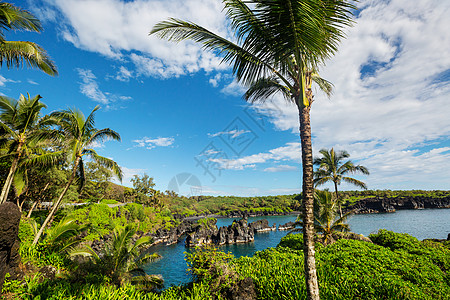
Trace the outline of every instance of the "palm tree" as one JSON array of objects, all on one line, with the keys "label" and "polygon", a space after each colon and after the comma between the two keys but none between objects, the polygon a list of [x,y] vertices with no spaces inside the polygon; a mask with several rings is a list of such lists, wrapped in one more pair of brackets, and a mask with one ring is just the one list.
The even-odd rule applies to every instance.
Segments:
[{"label": "palm tree", "polygon": [[61,152],[49,152],[42,148],[55,138],[55,132],[48,128],[55,124],[56,120],[48,116],[41,117],[40,113],[42,109],[47,107],[44,103],[40,102],[41,97],[39,94],[32,99],[28,93],[28,96],[21,95],[18,101],[14,99],[0,96],[0,128],[2,135],[0,139],[0,143],[4,148],[4,153],[2,157],[12,159],[10,169],[0,196],[0,204],[6,202],[11,186],[14,180],[17,194],[20,194],[25,186],[27,176],[26,169],[30,167],[47,167],[55,164],[60,156]]},{"label": "palm tree", "polygon": [[70,252],[70,256],[82,255],[93,258],[94,262],[98,265],[104,268],[104,272],[118,285],[131,281],[149,287],[162,287],[162,280],[159,276],[146,274],[142,266],[160,257],[157,253],[141,255],[141,250],[153,242],[151,236],[145,236],[133,242],[132,238],[136,232],[136,227],[132,225],[128,225],[123,229],[114,229],[111,240],[108,242],[100,255],[95,252],[92,248],[87,245],[80,249],[75,249]]},{"label": "palm tree", "polygon": [[355,8],[351,3],[341,0],[224,0],[226,12],[231,28],[235,34],[235,42],[226,39],[196,24],[172,18],[155,25],[149,34],[157,34],[162,38],[178,42],[188,39],[201,43],[205,49],[211,50],[223,56],[223,62],[232,64],[234,73],[238,81],[248,88],[244,96],[248,102],[263,101],[279,91],[286,100],[296,104],[299,111],[303,174],[303,208],[305,217],[304,232],[305,273],[308,299],[319,299],[319,293],[314,254],[313,199],[313,164],[311,138],[310,111],[313,100],[312,85],[313,81],[329,95],[331,91],[331,84],[317,75],[318,66],[336,52],[338,43],[343,34],[343,28],[351,23],[351,10]]},{"label": "palm tree", "polygon": [[25,64],[30,67],[37,68],[52,76],[57,75],[57,70],[55,65],[43,48],[33,42],[25,41],[6,41],[4,35],[4,30],[25,30],[29,31],[40,32],[42,28],[40,21],[30,13],[15,6],[1,1],[0,6],[0,66],[5,63],[8,68],[13,67],[17,67],[18,68]]},{"label": "palm tree", "polygon": [[[325,245],[331,244],[341,237],[346,236],[350,233],[350,228],[346,221],[348,217],[354,213],[354,211],[350,211],[342,216],[338,216],[338,208],[337,203],[333,197],[333,194],[327,191],[315,190],[314,217],[314,226],[317,233],[322,233],[319,237],[320,241]],[[299,215],[295,224],[295,226],[303,226],[303,220],[302,215]],[[296,229],[292,231],[297,231]]]},{"label": "palm tree", "polygon": [[351,156],[345,151],[337,151],[336,153],[332,147],[331,150],[323,149],[319,151],[322,155],[322,157],[314,159],[314,165],[318,166],[318,168],[314,173],[314,182],[315,186],[319,186],[331,181],[334,183],[336,200],[339,205],[340,216],[342,217],[342,210],[341,206],[342,202],[338,193],[338,185],[343,181],[354,185],[364,189],[368,189],[365,183],[351,177],[344,176],[348,174],[361,173],[366,175],[370,174],[366,167],[359,165],[354,165],[352,161],[341,162],[346,158]]},{"label": "palm tree", "polygon": [[75,179],[77,179],[80,191],[85,184],[84,157],[89,157],[97,163],[111,170],[122,181],[122,173],[121,169],[117,163],[111,159],[98,155],[94,149],[90,148],[95,143],[107,139],[111,139],[120,141],[120,135],[116,132],[108,128],[99,130],[94,127],[94,118],[95,112],[100,108],[97,105],[87,118],[79,110],[73,109],[52,113],[51,116],[58,119],[60,128],[67,151],[68,159],[72,166],[71,175],[64,189],[50,211],[39,232],[34,239],[33,244],[37,243],[45,228],[50,222],[54,214],[59,207],[64,196]]}]

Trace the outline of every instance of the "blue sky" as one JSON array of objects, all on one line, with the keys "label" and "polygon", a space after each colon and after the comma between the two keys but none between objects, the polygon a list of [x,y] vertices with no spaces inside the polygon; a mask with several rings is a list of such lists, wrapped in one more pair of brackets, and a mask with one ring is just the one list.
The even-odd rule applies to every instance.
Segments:
[{"label": "blue sky", "polygon": [[[96,128],[112,128],[121,134],[122,142],[106,142],[96,147],[101,154],[115,159],[125,171],[124,185],[131,186],[129,180],[133,175],[146,173],[155,178],[157,189],[164,190],[174,187],[171,179],[178,178],[181,194],[246,195],[289,194],[299,192],[301,187],[300,147],[298,135],[298,111],[278,96],[263,104],[248,105],[242,98],[243,89],[234,82],[229,66],[220,64],[220,59],[190,42],[177,44],[159,40],[147,34],[156,22],[172,17],[193,21],[230,38],[220,0],[134,0],[31,0],[11,2],[32,12],[42,21],[44,32],[40,34],[33,33],[7,32],[8,40],[31,40],[45,48],[58,66],[59,77],[50,77],[37,70],[1,68],[0,93],[17,99],[21,93],[40,94],[48,107],[47,112],[75,106],[87,114],[98,104],[103,108],[96,115]],[[361,178],[373,189],[450,189],[450,98],[450,37],[447,31],[450,26],[450,3],[446,1],[362,0],[355,26],[349,29],[337,55],[321,69],[321,75],[336,85],[331,101],[318,91],[312,109],[313,148],[316,155],[321,148],[346,149],[351,155],[351,159],[369,168],[371,176]],[[197,178],[201,188],[193,190],[189,178]],[[354,189],[343,184],[342,189]]]}]

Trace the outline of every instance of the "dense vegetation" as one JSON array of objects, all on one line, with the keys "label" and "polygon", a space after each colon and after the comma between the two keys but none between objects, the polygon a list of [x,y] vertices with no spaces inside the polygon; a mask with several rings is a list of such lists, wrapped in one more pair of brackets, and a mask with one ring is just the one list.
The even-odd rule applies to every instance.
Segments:
[{"label": "dense vegetation", "polygon": [[[59,278],[38,283],[38,276],[28,277],[25,285],[10,281],[5,285],[4,292],[14,292],[26,299],[35,299],[36,295],[43,299],[136,299],[209,299],[223,295],[240,280],[249,276],[253,279],[258,299],[306,299],[305,285],[303,275],[302,234],[286,235],[277,247],[258,252],[252,257],[243,257],[236,259],[232,255],[218,251],[213,248],[203,248],[187,257],[193,277],[194,282],[185,286],[172,287],[161,293],[144,292],[131,285],[117,286],[109,283],[107,279],[92,275],[83,279],[77,278]],[[420,241],[406,234],[399,234],[384,230],[370,236],[373,243],[353,240],[340,240],[328,246],[317,244],[318,272],[320,280],[320,291],[322,299],[450,299],[450,242],[440,243],[426,240]]]},{"label": "dense vegetation", "polygon": [[[258,299],[305,299],[308,291],[304,273],[303,235],[289,235],[282,239],[278,247],[259,252],[253,257],[236,258],[213,248],[204,248],[186,257],[194,280],[185,286],[172,287],[160,293],[161,279],[144,273],[142,265],[158,258],[156,253],[141,253],[153,241],[149,236],[137,237],[145,233],[152,233],[159,229],[170,229],[179,224],[181,217],[212,214],[227,215],[239,212],[268,214],[298,211],[302,203],[300,195],[253,197],[218,197],[202,196],[186,198],[169,191],[154,190],[153,178],[146,174],[132,178],[133,188],[125,187],[109,182],[114,174],[121,180],[122,175],[119,164],[96,153],[94,145],[107,139],[120,140],[120,135],[108,128],[98,130],[94,126],[94,114],[98,106],[86,117],[75,108],[42,116],[41,111],[46,107],[38,94],[32,98],[29,94],[16,99],[0,96],[0,181],[2,188],[0,203],[13,200],[24,214],[19,228],[20,252],[26,272],[24,281],[6,280],[3,290],[5,297],[25,299],[199,299],[223,298],[245,278],[252,278]],[[450,299],[450,261],[449,242],[420,241],[410,236],[382,230],[370,236],[372,242],[339,239],[345,235],[336,235],[336,230],[349,229],[336,216],[337,209],[326,211],[321,207],[342,200],[349,203],[368,197],[448,197],[449,191],[381,191],[341,192],[339,197],[335,200],[324,198],[315,217],[315,226],[320,235],[313,236],[312,205],[305,205],[305,237],[311,249],[316,239],[317,261],[321,298],[329,299]],[[341,26],[348,24],[351,4],[333,2],[334,7],[310,24],[316,31],[317,49],[291,53],[292,40],[289,23],[290,17],[276,17],[274,29],[278,38],[270,40],[272,33],[259,35],[263,27],[257,27],[250,36],[264,47],[251,60],[247,60],[246,49],[229,50],[226,40],[218,42],[205,31],[195,31],[202,41],[209,40],[204,46],[228,52],[228,59],[235,60],[238,79],[250,85],[245,98],[251,101],[264,99],[280,89],[300,110],[302,145],[307,155],[303,162],[312,162],[310,132],[307,126],[312,98],[311,84],[313,80],[329,95],[332,85],[318,76],[316,67],[322,58],[332,54],[339,39]],[[6,41],[0,33],[1,51],[7,67],[28,64],[54,76],[57,69],[44,50],[33,43]],[[1,31],[10,29],[41,30],[40,22],[31,14],[2,2],[0,6]],[[304,202],[313,203],[312,168],[304,172]],[[234,20],[233,26],[248,29],[258,22],[247,22],[231,9],[227,15]],[[274,64],[268,71],[284,65],[274,78],[254,77],[267,66]],[[258,7],[271,15],[274,9],[292,16],[291,9],[268,5]],[[53,202],[49,212],[42,207],[44,200]],[[313,16],[319,16],[323,8],[315,5]],[[162,23],[153,32],[162,30],[173,21]],[[331,226],[318,227],[321,220],[328,220]],[[325,172],[319,181],[324,181],[331,175]],[[355,167],[348,164],[342,175]],[[208,224],[208,219],[201,219],[199,223]],[[294,34],[309,31],[293,30]],[[178,25],[191,28],[181,21]],[[342,24],[334,28],[334,21]],[[243,9],[244,3],[234,9]],[[339,184],[340,178],[331,181]]]}]

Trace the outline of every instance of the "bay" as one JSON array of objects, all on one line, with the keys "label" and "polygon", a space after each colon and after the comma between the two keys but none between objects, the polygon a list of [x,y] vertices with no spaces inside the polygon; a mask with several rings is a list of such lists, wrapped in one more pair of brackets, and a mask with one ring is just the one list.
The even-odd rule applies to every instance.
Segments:
[{"label": "bay", "polygon": [[[424,209],[422,210],[401,210],[394,213],[354,215],[349,218],[348,222],[352,231],[367,236],[371,233],[375,233],[382,228],[396,232],[403,233],[407,233],[421,240],[428,238],[445,239],[450,232],[450,209]],[[189,282],[191,278],[187,271],[187,264],[185,260],[185,253],[190,253],[193,249],[184,247],[184,239],[177,244],[168,246],[161,245],[156,245],[150,248],[150,252],[156,252],[160,254],[162,258],[146,266],[145,269],[148,274],[158,274],[162,275],[165,281],[165,286],[178,285]],[[225,245],[220,247],[221,251],[231,252],[235,257],[247,256],[251,256],[257,251],[263,250],[270,247],[275,247],[279,242],[281,238],[288,234],[288,231],[277,231],[279,230],[255,234],[255,239],[252,243],[232,245]],[[288,215],[284,216],[272,216],[250,217],[248,223],[262,219],[267,219],[271,226],[274,222],[277,226],[295,220],[296,215]],[[231,225],[233,218],[220,218],[217,222],[218,227]]]}]

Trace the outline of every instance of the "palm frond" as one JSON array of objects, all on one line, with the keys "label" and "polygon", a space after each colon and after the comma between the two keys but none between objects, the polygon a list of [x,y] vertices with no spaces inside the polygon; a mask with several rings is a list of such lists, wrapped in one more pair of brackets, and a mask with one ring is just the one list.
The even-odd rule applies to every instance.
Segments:
[{"label": "palm frond", "polygon": [[20,196],[26,188],[28,182],[27,177],[26,170],[18,168],[14,174],[13,180],[13,184],[16,195],[16,196]]},{"label": "palm frond", "polygon": [[97,142],[101,142],[110,139],[118,141],[122,141],[121,140],[120,134],[115,131],[108,128],[103,129],[94,131],[92,135],[88,141],[87,140],[86,146],[91,146],[92,143]]},{"label": "palm frond", "polygon": [[108,169],[112,171],[114,175],[116,175],[121,182],[123,178],[123,174],[122,170],[118,164],[113,160],[99,155],[92,149],[84,149],[83,154],[88,154],[95,162]]},{"label": "palm frond", "polygon": [[331,97],[333,90],[333,84],[325,79],[322,78],[315,73],[313,73],[311,77],[313,81],[317,84],[320,90],[324,92],[327,96],[329,98]]},{"label": "palm frond", "polygon": [[367,185],[363,182],[353,178],[349,177],[344,177],[343,175],[342,180],[346,182],[354,185],[359,187],[363,189],[367,189]]},{"label": "palm frond", "polygon": [[23,65],[27,65],[28,67],[37,68],[41,70],[49,75],[54,76],[58,74],[56,66],[43,48],[36,44],[32,42],[24,41],[5,41],[0,44],[0,66],[4,64],[9,68],[14,67],[19,68],[23,66]]},{"label": "palm frond", "polygon": [[88,116],[84,122],[81,131],[86,134],[92,131],[94,127],[95,121],[94,116],[95,118],[95,112],[101,108],[99,107],[101,106],[97,105]]},{"label": "palm frond", "polygon": [[48,152],[43,154],[37,155],[33,155],[28,158],[22,162],[22,166],[29,168],[33,167],[34,168],[44,169],[49,169],[54,166],[59,164],[60,162],[64,160],[64,155],[63,151],[58,151],[56,152]]},{"label": "palm frond", "polygon": [[15,6],[8,3],[0,3],[0,26],[2,29],[25,30],[40,32],[42,29],[40,22],[36,17],[27,11],[19,8]]},{"label": "palm frond", "polygon": [[292,101],[291,94],[289,88],[283,85],[278,82],[278,77],[272,76],[267,78],[261,78],[254,82],[245,93],[244,96],[245,100],[251,102],[260,101],[264,101],[269,98],[274,94],[280,91],[284,97],[288,101]]},{"label": "palm frond", "polygon": [[68,251],[68,255],[71,257],[79,256],[90,257],[94,258],[94,260],[99,261],[101,260],[98,254],[88,245],[83,245],[83,247],[73,248]]}]

